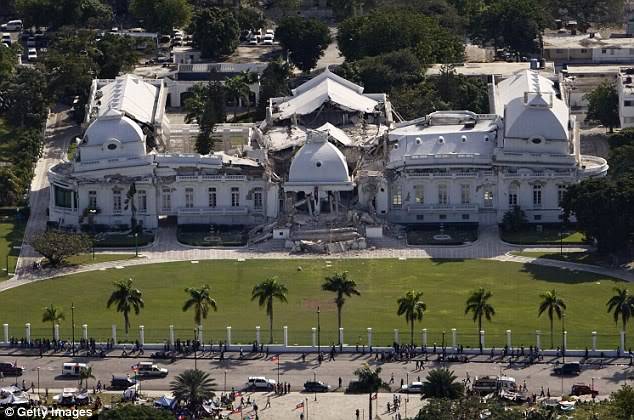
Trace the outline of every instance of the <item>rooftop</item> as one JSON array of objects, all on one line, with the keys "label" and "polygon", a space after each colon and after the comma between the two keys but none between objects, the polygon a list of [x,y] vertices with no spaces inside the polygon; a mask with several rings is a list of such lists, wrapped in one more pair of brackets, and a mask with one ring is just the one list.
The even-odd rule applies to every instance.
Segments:
[{"label": "rooftop", "polygon": [[[456,73],[468,76],[485,76],[492,75],[499,76],[504,78],[509,77],[520,71],[527,70],[531,67],[529,62],[507,62],[499,61],[501,62],[479,63],[464,63],[464,65],[458,65],[454,67]],[[432,75],[439,75],[444,64],[435,64],[427,70],[427,74]],[[545,63],[545,68],[539,70],[540,72],[546,74],[554,74],[555,72],[554,63],[550,62]]]},{"label": "rooftop", "polygon": [[543,40],[544,48],[568,49],[613,48],[632,48],[634,44],[634,40],[631,38],[603,38],[599,33],[591,34],[571,35],[567,34],[556,34],[544,35]]}]

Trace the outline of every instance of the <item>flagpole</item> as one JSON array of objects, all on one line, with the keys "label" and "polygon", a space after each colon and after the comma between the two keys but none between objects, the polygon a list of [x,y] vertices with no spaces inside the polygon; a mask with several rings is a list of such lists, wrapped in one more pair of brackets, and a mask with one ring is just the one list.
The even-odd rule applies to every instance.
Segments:
[{"label": "flagpole", "polygon": [[277,360],[277,382],[279,385],[280,381],[280,355],[278,355]]}]

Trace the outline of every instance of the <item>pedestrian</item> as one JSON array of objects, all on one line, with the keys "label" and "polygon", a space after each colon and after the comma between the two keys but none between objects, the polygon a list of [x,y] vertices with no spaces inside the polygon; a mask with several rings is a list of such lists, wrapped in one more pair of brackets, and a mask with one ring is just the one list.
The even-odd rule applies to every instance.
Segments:
[{"label": "pedestrian", "polygon": [[541,386],[541,388],[540,397],[544,397],[545,395],[543,386]]},{"label": "pedestrian", "polygon": [[359,420],[360,418],[360,410],[357,408],[355,411],[356,420]]},{"label": "pedestrian", "polygon": [[390,379],[389,384],[394,384],[394,375],[392,372]]},{"label": "pedestrian", "polygon": [[387,412],[390,413],[391,411],[391,406],[389,400],[387,403]]},{"label": "pedestrian", "polygon": [[0,371],[0,383],[4,382],[4,373]]},{"label": "pedestrian", "polygon": [[342,386],[342,379],[340,376],[338,379],[338,388],[340,389]]},{"label": "pedestrian", "polygon": [[267,401],[265,406],[264,409],[269,408],[271,408],[271,403],[270,396],[267,396]]},{"label": "pedestrian", "polygon": [[550,398],[551,397],[549,387],[547,389],[547,398]]}]

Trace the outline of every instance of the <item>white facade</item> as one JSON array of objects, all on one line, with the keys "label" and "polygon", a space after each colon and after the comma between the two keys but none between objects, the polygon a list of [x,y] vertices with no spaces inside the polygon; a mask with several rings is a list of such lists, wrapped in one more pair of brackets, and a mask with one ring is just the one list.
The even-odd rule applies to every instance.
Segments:
[{"label": "white facade", "polygon": [[619,98],[619,108],[620,128],[629,128],[634,127],[634,68],[629,67],[620,69],[617,80],[617,87]]}]

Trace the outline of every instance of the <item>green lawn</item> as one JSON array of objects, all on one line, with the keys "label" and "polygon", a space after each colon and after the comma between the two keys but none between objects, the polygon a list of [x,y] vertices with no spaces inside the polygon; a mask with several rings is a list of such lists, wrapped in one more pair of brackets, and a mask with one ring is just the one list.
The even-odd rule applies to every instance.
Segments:
[{"label": "green lawn", "polygon": [[118,261],[123,260],[127,260],[135,258],[135,254],[98,254],[98,253],[93,256],[92,254],[84,254],[70,257],[66,261],[71,265],[87,265],[105,262]]},{"label": "green lawn", "polygon": [[[556,245],[560,245],[560,232],[559,227],[543,225],[542,231],[538,232],[535,226],[530,226],[518,232],[506,232],[500,229],[500,235],[502,240],[509,243],[518,244]],[[585,237],[582,233],[572,229],[568,229],[563,232],[563,245],[587,244]]]},{"label": "green lawn", "polygon": [[234,341],[252,342],[256,325],[261,325],[264,339],[268,326],[265,312],[249,299],[255,283],[275,274],[289,287],[288,304],[275,304],[275,341],[281,341],[283,325],[289,325],[289,343],[310,343],[310,327],[316,326],[316,306],[321,308],[322,343],[330,343],[336,338],[336,308],[332,301],[333,296],[319,289],[324,276],[347,269],[351,278],[356,280],[363,296],[350,298],[344,308],[344,324],[347,343],[365,342],[367,326],[374,328],[374,343],[388,344],[392,342],[393,328],[399,328],[404,336],[407,328],[404,320],[396,316],[396,298],[413,288],[423,290],[428,309],[424,321],[416,325],[416,329],[429,328],[429,342],[441,343],[443,329],[449,341],[451,328],[458,328],[460,342],[467,346],[476,344],[476,328],[472,320],[464,315],[464,303],[470,291],[480,286],[492,289],[496,314],[493,323],[485,323],[488,344],[504,345],[504,330],[512,329],[515,344],[534,344],[534,330],[541,329],[544,333],[542,344],[547,345],[548,319],[537,319],[538,294],[553,288],[565,299],[568,307],[566,326],[569,332],[569,345],[583,348],[590,343],[591,330],[599,331],[599,347],[614,348],[618,345],[617,329],[605,309],[605,304],[618,282],[589,273],[568,271],[534,265],[475,260],[458,261],[442,260],[333,260],[331,266],[324,260],[283,260],[203,261],[195,265],[188,262],[148,265],[78,274],[19,287],[0,294],[0,323],[9,323],[12,335],[21,336],[25,322],[32,322],[34,335],[49,335],[50,327],[40,323],[42,308],[51,303],[63,306],[68,320],[62,326],[63,334],[69,335],[70,305],[74,302],[76,325],[88,323],[91,337],[108,338],[112,322],[118,324],[121,337],[122,316],[104,307],[114,281],[132,277],[145,296],[145,307],[139,316],[132,316],[131,339],[137,338],[137,325],[145,325],[146,341],[164,341],[167,337],[169,324],[176,325],[178,337],[192,337],[193,313],[183,313],[181,308],[186,297],[185,288],[209,283],[219,308],[218,313],[211,313],[205,324],[204,340],[225,338],[225,326],[232,325]]},{"label": "green lawn", "polygon": [[516,255],[530,257],[551,259],[570,262],[604,266],[609,266],[609,259],[592,252],[572,252],[568,253],[550,252],[539,252],[525,251],[523,252],[513,252],[513,255]]},{"label": "green lawn", "polygon": [[20,252],[19,248],[14,248],[20,246],[23,238],[25,225],[24,221],[16,221],[15,217],[6,215],[6,212],[0,212],[0,266],[2,270],[0,272],[0,281],[7,279],[7,253],[8,255],[9,272],[14,272],[16,263]]}]

